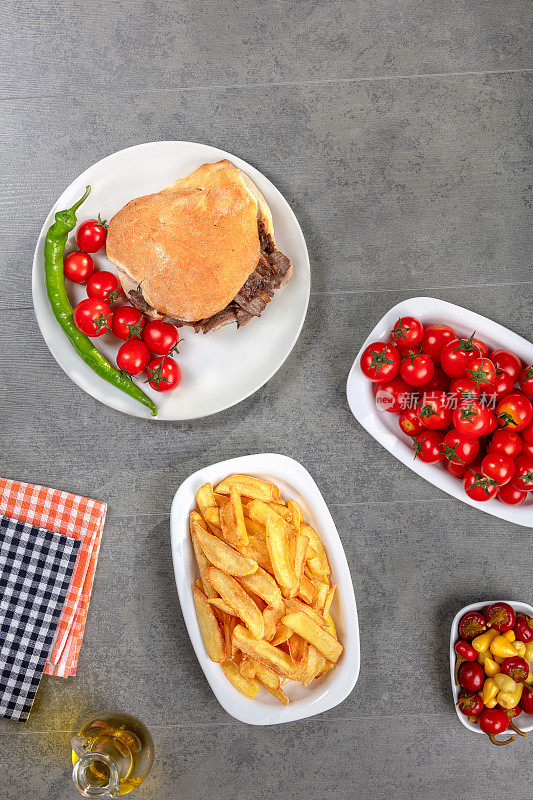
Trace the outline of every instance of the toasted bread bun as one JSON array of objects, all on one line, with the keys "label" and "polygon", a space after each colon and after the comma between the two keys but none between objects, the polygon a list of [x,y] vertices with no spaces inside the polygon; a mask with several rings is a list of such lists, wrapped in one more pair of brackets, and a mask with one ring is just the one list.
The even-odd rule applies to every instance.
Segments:
[{"label": "toasted bread bun", "polygon": [[213,164],[205,164],[160,192],[134,199],[121,209],[110,221],[106,244],[107,256],[117,267],[119,278],[126,293],[141,288],[145,300],[154,310],[154,316],[164,315],[189,322],[205,319],[223,309],[235,296],[258,264],[260,249],[258,221],[262,223],[273,238],[272,218],[266,201],[250,179],[228,161],[224,160]]}]

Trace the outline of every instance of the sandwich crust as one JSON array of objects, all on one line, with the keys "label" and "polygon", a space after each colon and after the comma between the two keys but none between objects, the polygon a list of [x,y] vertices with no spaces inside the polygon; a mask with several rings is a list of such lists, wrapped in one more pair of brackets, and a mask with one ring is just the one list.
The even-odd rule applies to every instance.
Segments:
[{"label": "sandwich crust", "polygon": [[224,160],[213,164],[205,164],[160,192],[132,200],[113,217],[109,225],[106,246],[108,259],[117,266],[119,277],[126,293],[140,286],[146,302],[155,310],[154,315],[164,315],[189,322],[205,319],[225,308],[234,298],[257,265],[261,253],[258,226],[259,220],[273,238],[272,218],[266,202],[250,179],[228,161]]}]

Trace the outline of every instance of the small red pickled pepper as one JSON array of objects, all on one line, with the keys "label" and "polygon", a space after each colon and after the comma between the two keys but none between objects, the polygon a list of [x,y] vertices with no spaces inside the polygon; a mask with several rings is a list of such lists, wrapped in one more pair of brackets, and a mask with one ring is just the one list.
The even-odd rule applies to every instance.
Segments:
[{"label": "small red pickled pepper", "polygon": [[488,626],[486,619],[480,612],[474,611],[469,611],[461,619],[459,624],[458,631],[461,639],[471,640],[482,633],[487,630]]},{"label": "small red pickled pepper", "polygon": [[488,607],[486,610],[486,617],[487,621],[491,627],[501,633],[511,630],[514,626],[516,621],[516,613],[512,607],[507,603],[503,602],[496,602]]},{"label": "small red pickled pepper", "polygon": [[457,641],[454,648],[457,655],[455,666],[455,682],[456,686],[459,685],[458,671],[462,663],[466,661],[472,662],[477,661],[478,653],[470,643],[462,639]]},{"label": "small red pickled pepper", "polygon": [[469,717],[474,717],[480,714],[484,707],[483,701],[478,694],[467,692],[462,692],[459,697],[457,704],[462,713]]},{"label": "small red pickled pepper", "polygon": [[521,697],[520,702],[520,706],[524,712],[528,714],[533,715],[533,691],[529,688],[524,687]]},{"label": "small red pickled pepper", "polygon": [[529,665],[523,657],[519,656],[512,656],[504,659],[500,667],[502,673],[509,676],[514,680],[523,684],[526,688],[530,688],[525,681],[529,674]]},{"label": "small red pickled pepper", "polygon": [[522,613],[516,614],[516,623],[514,626],[514,630],[516,639],[526,643],[533,641],[533,617],[530,617]]},{"label": "small red pickled pepper", "polygon": [[491,709],[485,708],[480,714],[477,720],[477,723],[481,730],[487,734],[494,745],[499,746],[503,746],[514,741],[516,737],[512,736],[508,739],[504,741],[495,740],[496,735],[507,731],[509,724],[509,718],[505,712],[496,708]]},{"label": "small red pickled pepper", "polygon": [[497,708],[502,710],[507,716],[509,721],[509,726],[514,732],[523,737],[527,737],[527,733],[521,730],[514,725],[513,719],[519,715],[522,711],[519,705],[511,709],[506,709],[498,705]]}]

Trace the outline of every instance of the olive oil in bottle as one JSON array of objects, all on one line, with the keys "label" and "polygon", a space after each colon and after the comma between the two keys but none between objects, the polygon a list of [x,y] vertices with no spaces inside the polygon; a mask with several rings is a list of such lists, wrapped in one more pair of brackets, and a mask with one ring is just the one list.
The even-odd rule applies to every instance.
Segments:
[{"label": "olive oil in bottle", "polygon": [[151,768],[154,756],[154,744],[151,736],[144,724],[131,715],[118,713],[109,713],[93,717],[84,724],[72,741],[73,780],[79,791],[86,797],[110,798],[128,794],[143,782]]}]

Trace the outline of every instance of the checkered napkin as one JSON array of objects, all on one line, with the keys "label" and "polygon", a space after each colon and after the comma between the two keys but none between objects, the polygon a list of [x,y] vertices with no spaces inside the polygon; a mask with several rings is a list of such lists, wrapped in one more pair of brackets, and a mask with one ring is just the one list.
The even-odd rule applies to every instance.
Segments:
[{"label": "checkered napkin", "polygon": [[81,545],[65,604],[58,623],[50,655],[43,673],[64,677],[75,675],[82,641],[107,507],[105,503],[51,488],[0,478],[0,513],[19,520],[48,529],[80,541]]},{"label": "checkered napkin", "polygon": [[0,519],[0,715],[16,720],[26,720],[32,705],[52,645],[55,632],[67,594],[81,541],[3,516]]}]

